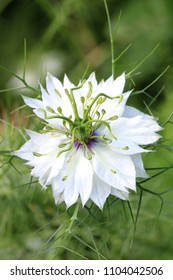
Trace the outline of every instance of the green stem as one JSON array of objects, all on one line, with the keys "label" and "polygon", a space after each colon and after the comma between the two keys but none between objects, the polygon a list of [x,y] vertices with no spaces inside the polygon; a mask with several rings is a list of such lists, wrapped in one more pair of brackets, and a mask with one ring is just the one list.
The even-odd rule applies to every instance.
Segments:
[{"label": "green stem", "polygon": [[107,2],[108,1],[104,0],[104,3],[107,16],[108,22],[109,32],[110,36],[111,50],[111,59],[112,71],[112,75],[114,79],[114,59],[115,61],[114,52],[114,40],[113,36],[111,23],[110,16],[108,8]]},{"label": "green stem", "polygon": [[[129,78],[133,72],[137,70],[150,56],[154,53],[157,48],[158,48],[159,44],[157,44],[153,50],[139,63],[132,69],[134,70],[132,70],[128,73],[126,75],[127,78]],[[147,86],[144,90],[149,87]]]},{"label": "green stem", "polygon": [[67,229],[66,228],[66,233],[71,233],[71,230],[74,223],[77,219],[78,211],[81,204],[80,200],[78,200],[76,204],[76,206],[73,214],[71,218],[70,219],[70,223]]},{"label": "green stem", "polygon": [[[57,240],[58,244],[57,245],[58,249],[56,253],[57,253],[58,256],[65,247],[64,245],[70,234],[72,237],[72,228],[74,225],[75,221],[77,221],[77,216],[79,209],[81,203],[79,199],[76,204],[76,206],[74,210],[74,212],[70,219],[69,220],[69,224],[65,231],[61,232],[58,231],[58,235]],[[62,227],[60,227],[63,231],[63,224]]]}]

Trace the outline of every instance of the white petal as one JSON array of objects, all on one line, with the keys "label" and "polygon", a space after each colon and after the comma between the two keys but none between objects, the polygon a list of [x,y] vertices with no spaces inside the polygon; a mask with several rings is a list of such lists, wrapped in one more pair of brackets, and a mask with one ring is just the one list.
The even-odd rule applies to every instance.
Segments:
[{"label": "white petal", "polygon": [[93,186],[92,191],[90,197],[95,204],[101,209],[103,209],[104,204],[111,191],[111,189],[110,185],[106,184],[105,182],[100,179],[99,178],[96,174],[94,174],[93,179]]},{"label": "white petal", "polygon": [[147,178],[149,177],[145,170],[143,165],[142,156],[139,154],[135,154],[137,155],[132,155],[132,157],[131,157],[135,166],[136,172],[136,177],[143,178]]},{"label": "white petal", "polygon": [[[57,159],[57,154],[59,150],[58,145],[64,140],[65,136],[61,136],[55,133],[54,136],[50,133],[41,134],[33,131],[27,130],[27,134],[29,135],[31,139],[29,140],[17,151],[13,154],[23,159],[27,160],[27,164],[33,167],[31,173],[31,175],[39,178],[39,180],[40,184],[44,187],[50,182],[52,181],[53,177],[57,176],[63,164],[64,160],[65,154],[61,154]],[[41,156],[37,156],[33,154],[35,153],[34,152],[42,155]]]},{"label": "white petal", "polygon": [[64,202],[64,194],[65,193],[61,192],[56,191],[55,193],[54,189],[57,187],[55,187],[56,185],[56,181],[54,178],[54,181],[52,185],[52,189],[54,198],[56,204],[60,204],[60,203]]},{"label": "white petal", "polygon": [[67,175],[67,179],[63,181],[63,177],[62,173],[61,173],[56,177],[54,181],[54,185],[52,186],[54,194],[55,199],[56,197],[59,193],[63,193],[63,197],[65,202],[67,206],[67,208],[74,204],[77,200],[79,195],[78,189],[76,188],[74,184],[75,167],[74,165],[74,169],[72,169],[70,173]]},{"label": "white petal", "polygon": [[83,152],[84,151],[77,151],[82,153],[77,163],[76,164],[76,169],[74,181],[75,188],[77,188],[81,198],[82,204],[85,205],[89,198],[92,190],[93,171],[91,163],[88,159],[84,157]]},{"label": "white petal", "polygon": [[126,191],[122,192],[124,191],[120,191],[114,188],[111,188],[111,194],[123,200],[128,200],[129,199],[129,195],[128,191],[124,192]]},{"label": "white petal", "polygon": [[130,106],[126,106],[123,114],[123,117],[130,118],[138,116],[142,116],[146,118],[147,117],[151,118],[152,117],[148,115],[135,108]]},{"label": "white petal", "polygon": [[35,145],[35,149],[34,151],[41,154],[46,154],[50,153],[55,150],[57,155],[58,146],[64,141],[66,141],[66,137],[62,134],[61,134],[54,132],[43,133],[43,134],[35,132],[30,130],[26,130],[27,133],[30,137],[33,144],[33,148]]},{"label": "white petal", "polygon": [[61,94],[62,94],[63,90],[63,87],[61,82],[55,77],[48,73],[48,74],[46,78],[46,87],[50,95],[53,95],[57,97],[57,99],[59,99]]},{"label": "white petal", "polygon": [[135,116],[137,117],[129,118],[120,118],[113,122],[111,124],[112,131],[115,132],[115,136],[121,141],[122,140],[128,141],[141,145],[146,144],[150,144],[156,142],[160,137],[156,132],[160,130],[160,126],[157,123],[153,118],[148,118],[148,115],[146,118],[142,116]]},{"label": "white petal", "polygon": [[32,141],[30,140],[28,141],[23,145],[22,145],[20,149],[12,153],[12,155],[18,156],[19,157],[25,160],[30,160],[34,157],[33,155],[34,149],[35,151],[35,146],[34,146]]},{"label": "white petal", "polygon": [[[71,162],[67,163],[65,162],[60,174],[54,179],[54,182],[52,186],[55,200],[57,196],[58,198],[60,193],[63,193],[63,197],[67,207],[69,207],[76,202],[80,194],[81,200],[83,205],[85,205],[89,198],[92,190],[92,182],[93,172],[91,164],[89,160],[84,157],[83,152],[83,151],[78,150],[70,161]],[[64,177],[66,177],[66,180],[63,180]]]},{"label": "white petal", "polygon": [[65,159],[65,155],[63,152],[59,157],[55,157],[52,159],[51,168],[47,177],[46,184],[47,185],[53,184],[52,183],[53,179],[57,176],[59,176],[59,174],[63,166]]},{"label": "white petal", "polygon": [[[60,105],[58,101],[58,97],[57,100],[51,95],[49,94],[48,93],[42,86],[41,84],[40,86],[42,94],[42,98],[44,106],[45,109],[47,106],[48,106],[54,109],[55,111],[59,105]],[[49,116],[49,111],[48,114]]]},{"label": "white petal", "polygon": [[112,76],[105,81],[105,82],[101,84],[100,89],[100,91],[102,86],[102,91],[99,92],[103,92],[107,94],[112,97],[122,95],[125,83],[125,73],[122,74],[114,80]]},{"label": "white petal", "polygon": [[92,83],[93,88],[97,87],[98,83],[97,82],[95,72],[92,72],[86,82],[88,82],[88,81]]},{"label": "white petal", "polygon": [[[58,107],[61,107],[63,114],[68,117],[68,116],[73,115],[73,111],[69,100],[65,92],[64,91],[64,87],[63,87],[61,82],[56,78],[55,77],[48,74],[46,79],[46,83],[47,89],[51,97],[54,104],[53,103],[53,107],[55,110],[56,111]],[[67,76],[66,78],[68,79]]]},{"label": "white petal", "polygon": [[125,72],[123,73],[118,77],[114,80],[113,84],[117,92],[119,92],[119,94],[122,93],[125,85]]},{"label": "white petal", "polygon": [[136,184],[135,180],[136,176],[134,165],[130,157],[131,156],[125,155],[117,154],[106,145],[99,144],[94,147],[93,150],[95,154],[95,156],[93,156],[93,167],[95,172],[99,178],[111,186],[117,189],[122,191],[126,191],[126,187],[134,190],[136,189]]},{"label": "white petal", "polygon": [[43,106],[43,102],[42,101],[37,99],[24,96],[22,96],[24,100],[24,101],[29,107],[34,108],[41,108]]},{"label": "white petal", "polygon": [[65,89],[69,89],[68,90],[76,87],[69,79],[65,73],[63,83]]},{"label": "white petal", "polygon": [[40,184],[44,187],[46,186],[47,178],[51,169],[52,165],[52,158],[49,154],[49,156],[36,157],[35,156],[33,160],[28,162],[29,165],[33,166],[31,173],[32,176],[39,178],[39,180]]},{"label": "white petal", "polygon": [[[125,139],[119,140],[112,139],[112,143],[108,146],[112,148],[111,149],[117,153],[122,154],[130,155],[146,152],[150,151],[149,150],[141,148],[141,147],[134,143],[128,140],[123,140]],[[108,137],[110,136],[108,135],[107,135]]]}]

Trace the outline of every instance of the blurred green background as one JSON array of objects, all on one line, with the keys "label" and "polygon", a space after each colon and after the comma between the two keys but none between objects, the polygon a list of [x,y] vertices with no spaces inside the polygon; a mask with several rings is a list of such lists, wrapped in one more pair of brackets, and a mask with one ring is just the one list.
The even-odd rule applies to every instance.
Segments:
[{"label": "blurred green background", "polygon": [[[154,54],[143,63],[136,71],[132,81],[128,78],[126,87],[133,87],[135,93],[128,103],[148,113],[147,104],[151,113],[158,117],[160,124],[164,125],[162,142],[155,147],[156,152],[145,156],[144,162],[152,179],[142,184],[144,188],[149,189],[152,193],[138,189],[137,194],[131,194],[130,205],[110,197],[102,213],[96,206],[90,204],[79,212],[79,217],[67,239],[62,241],[59,237],[66,228],[74,209],[72,206],[67,213],[64,205],[56,206],[50,189],[43,191],[34,178],[30,178],[28,169],[21,160],[12,157],[9,152],[19,148],[24,141],[23,134],[23,128],[29,128],[36,129],[37,125],[34,120],[26,117],[32,112],[25,107],[18,111],[13,111],[24,104],[20,93],[24,93],[30,96],[36,96],[35,92],[25,86],[23,82],[11,73],[14,73],[22,78],[24,66],[24,40],[26,44],[26,83],[36,89],[40,80],[44,85],[45,77],[47,71],[61,79],[65,72],[74,83],[82,77],[86,70],[88,76],[94,69],[99,80],[108,78],[111,74],[111,57],[108,24],[103,0],[0,0],[0,7],[0,108],[0,236],[0,259],[105,259],[173,259],[173,182],[172,178],[173,154],[173,127],[171,115],[173,111],[173,84],[172,80],[173,72],[172,66],[173,54],[173,2],[169,0],[107,0],[111,18],[112,26],[116,26],[121,10],[122,12],[115,43],[115,55],[119,56],[130,43],[130,48],[117,62],[115,66],[116,77],[123,72],[130,72],[160,43]],[[134,236],[134,221],[137,221]],[[160,175],[155,176],[159,171],[163,171]],[[169,64],[170,68],[164,73]]]}]

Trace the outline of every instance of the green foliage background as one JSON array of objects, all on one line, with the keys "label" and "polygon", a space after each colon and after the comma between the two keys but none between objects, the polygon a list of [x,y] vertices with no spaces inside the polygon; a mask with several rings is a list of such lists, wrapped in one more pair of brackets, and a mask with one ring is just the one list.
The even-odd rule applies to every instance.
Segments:
[{"label": "green foliage background", "polygon": [[[25,83],[36,89],[39,81],[44,82],[47,71],[61,79],[66,72],[70,79],[76,82],[81,78],[89,65],[87,74],[96,71],[97,79],[108,78],[111,74],[111,57],[108,24],[103,0],[22,0],[0,0],[0,34],[1,38],[0,51],[0,150],[0,259],[116,259],[173,259],[173,253],[173,182],[172,178],[173,156],[173,133],[171,119],[173,108],[172,68],[173,46],[173,3],[169,0],[107,0],[113,27],[117,22],[121,10],[122,12],[115,43],[115,53],[118,57],[130,43],[130,48],[117,62],[115,66],[115,76],[125,71],[129,72],[145,58],[158,43],[160,44],[155,53],[137,69],[133,78],[134,84],[128,78],[126,86],[143,93],[131,96],[129,104],[136,106],[143,111],[152,113],[159,118],[159,123],[164,126],[162,142],[155,147],[156,152],[144,157],[144,161],[151,179],[143,183],[142,187],[150,191],[138,189],[137,194],[131,194],[130,205],[110,197],[102,212],[92,204],[80,209],[78,219],[73,223],[73,227],[69,228],[74,207],[70,208],[66,213],[65,205],[55,206],[50,188],[46,191],[42,191],[35,178],[30,178],[28,169],[21,160],[11,157],[10,152],[19,148],[24,141],[23,134],[23,128],[37,129],[37,123],[27,116],[32,112],[25,107],[18,111],[13,111],[24,104],[20,95],[25,92],[29,97],[37,94],[11,73],[22,76],[24,67],[24,38],[26,41],[27,59]],[[62,238],[65,229],[68,237]],[[168,65],[172,66],[162,75]]]}]

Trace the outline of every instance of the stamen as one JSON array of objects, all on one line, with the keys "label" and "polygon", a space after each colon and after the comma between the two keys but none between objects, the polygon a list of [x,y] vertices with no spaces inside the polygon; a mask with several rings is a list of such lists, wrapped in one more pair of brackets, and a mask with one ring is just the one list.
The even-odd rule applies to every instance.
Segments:
[{"label": "stamen", "polygon": [[131,149],[127,146],[121,147],[116,147],[116,143],[115,141],[115,145],[111,145],[110,147],[115,149],[118,150],[128,150]]},{"label": "stamen", "polygon": [[64,119],[63,121],[63,125],[67,130],[68,132],[69,130],[67,126],[67,123]]},{"label": "stamen", "polygon": [[79,86],[75,87],[71,89],[72,91],[77,90],[83,87],[83,86],[86,81],[85,79],[84,79]]},{"label": "stamen", "polygon": [[122,94],[119,98],[119,102],[120,104],[123,100],[123,96]]},{"label": "stamen", "polygon": [[67,175],[63,177],[62,180],[63,181],[67,180]]},{"label": "stamen", "polygon": [[58,149],[56,147],[55,149],[49,152],[42,154],[41,154],[37,152],[33,152],[33,156],[34,155],[38,157],[49,155],[53,153]]},{"label": "stamen", "polygon": [[60,96],[58,97],[62,97],[59,91],[57,91],[59,90],[55,88],[55,92]]},{"label": "stamen", "polygon": [[64,115],[62,113],[62,108],[60,107],[58,107],[57,110],[60,115]]},{"label": "stamen", "polygon": [[111,169],[109,170],[114,174],[118,173],[114,170],[112,169]]},{"label": "stamen", "polygon": [[83,116],[85,112],[85,99],[82,95],[80,98],[82,104],[83,112]]},{"label": "stamen", "polygon": [[104,139],[105,135],[93,135],[89,138],[92,139]]},{"label": "stamen", "polygon": [[91,82],[90,81],[88,82],[89,90],[87,94],[87,99],[89,99],[91,97],[92,93],[92,89],[93,87]]},{"label": "stamen", "polygon": [[33,155],[39,157],[43,156],[44,155],[36,152],[33,152]]},{"label": "stamen", "polygon": [[71,143],[69,142],[65,143],[63,143],[57,146],[60,148],[62,148]]},{"label": "stamen", "polygon": [[80,98],[82,104],[86,103],[85,102],[85,99],[82,95]]},{"label": "stamen", "polygon": [[106,113],[105,109],[102,109],[101,112],[102,112],[102,116],[104,116]]},{"label": "stamen", "polygon": [[109,138],[104,137],[103,140],[109,144],[113,143],[111,142],[113,141]]},{"label": "stamen", "polygon": [[121,149],[125,150],[129,150],[129,148],[130,147],[126,146]]},{"label": "stamen", "polygon": [[57,157],[58,157],[63,153],[68,151],[72,149],[74,142],[75,135],[76,127],[73,129],[72,136],[70,143],[71,143],[68,148],[63,150],[58,153]]},{"label": "stamen", "polygon": [[124,96],[116,96],[112,97],[107,95],[103,93],[99,93],[92,101],[91,103],[85,112],[84,118],[83,119],[83,123],[85,123],[91,110],[93,105],[94,105],[95,102],[97,104],[95,105],[102,104],[107,98],[112,100],[113,99],[119,98],[121,102],[123,97]]},{"label": "stamen", "polygon": [[53,108],[49,106],[46,106],[46,110],[51,113],[55,114],[55,112]]},{"label": "stamen", "polygon": [[48,126],[44,126],[46,127],[42,130],[40,130],[40,133],[48,133],[49,132],[54,133],[52,132],[60,133],[66,135],[68,132],[69,134],[68,129],[66,130],[61,129],[57,128],[55,128]]},{"label": "stamen", "polygon": [[118,119],[118,116],[116,115],[111,117],[108,119],[111,121],[113,121]]},{"label": "stamen", "polygon": [[70,94],[67,88],[66,90],[65,88],[65,92],[71,104],[72,109],[76,120],[79,120],[79,117],[76,104],[73,94],[73,90],[75,89],[70,89]]},{"label": "stamen", "polygon": [[95,114],[97,115],[98,119],[100,118],[100,114],[97,110]]},{"label": "stamen", "polygon": [[92,159],[92,155],[88,148],[85,149],[86,153],[86,156],[88,160],[91,160]]},{"label": "stamen", "polygon": [[47,114],[45,109],[41,108],[38,109],[43,112],[44,116],[44,119],[47,119]]},{"label": "stamen", "polygon": [[103,103],[103,100],[101,96],[97,99],[97,100],[96,104],[99,105]]}]

